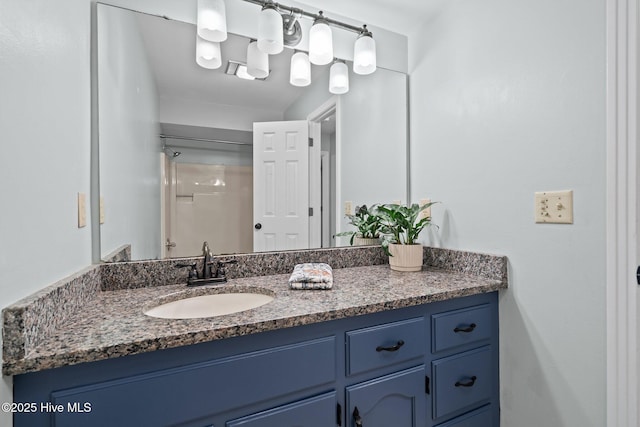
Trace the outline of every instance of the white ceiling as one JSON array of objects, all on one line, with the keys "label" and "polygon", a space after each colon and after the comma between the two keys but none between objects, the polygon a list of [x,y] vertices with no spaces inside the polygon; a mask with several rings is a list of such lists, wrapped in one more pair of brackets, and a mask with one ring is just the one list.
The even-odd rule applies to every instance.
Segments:
[{"label": "white ceiling", "polygon": [[443,0],[298,0],[299,3],[321,10],[327,11],[328,16],[331,12],[389,30],[404,35],[408,35],[416,28],[426,21],[430,15],[436,11],[439,5]]}]

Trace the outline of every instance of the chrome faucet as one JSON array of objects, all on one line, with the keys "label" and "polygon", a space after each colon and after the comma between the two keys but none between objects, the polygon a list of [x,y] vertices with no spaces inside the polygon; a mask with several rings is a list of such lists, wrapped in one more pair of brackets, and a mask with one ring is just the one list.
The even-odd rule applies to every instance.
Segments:
[{"label": "chrome faucet", "polygon": [[200,277],[203,279],[208,279],[213,276],[211,271],[212,265],[212,257],[213,257],[207,242],[205,241],[202,249],[204,257],[203,269]]},{"label": "chrome faucet", "polygon": [[187,264],[178,264],[177,268],[190,268],[187,281],[187,286],[197,286],[215,283],[227,283],[226,273],[224,267],[227,264],[237,263],[236,259],[228,260],[222,260],[215,262],[213,260],[213,256],[206,240],[203,244],[203,253],[204,257],[202,271],[200,274],[197,270],[197,263]]}]

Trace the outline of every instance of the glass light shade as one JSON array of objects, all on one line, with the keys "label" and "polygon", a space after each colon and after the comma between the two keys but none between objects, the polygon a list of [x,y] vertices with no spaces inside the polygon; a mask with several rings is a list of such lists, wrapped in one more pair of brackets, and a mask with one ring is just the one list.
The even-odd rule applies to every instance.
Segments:
[{"label": "glass light shade", "polygon": [[211,69],[216,69],[220,67],[222,63],[220,45],[218,42],[213,42],[205,40],[197,36],[196,47],[196,60],[197,64],[204,68]]},{"label": "glass light shade", "polygon": [[259,20],[258,31],[258,48],[263,52],[269,54],[277,54],[283,51],[283,23],[282,16],[274,8],[266,8],[261,11]]},{"label": "glass light shade", "polygon": [[330,69],[330,78],[329,91],[334,94],[343,94],[349,91],[349,84],[348,69],[347,65],[343,62],[335,62]]},{"label": "glass light shade", "polygon": [[225,4],[223,0],[198,0],[197,5],[197,32],[200,37],[206,40],[216,42],[221,42],[227,40],[227,30]]},{"label": "glass light shade", "polygon": [[254,77],[249,74],[248,75],[247,66],[245,65],[238,65],[235,75],[239,78],[247,80],[255,80],[255,77]]},{"label": "glass light shade", "polygon": [[316,65],[325,65],[329,63],[333,60],[333,45],[331,28],[325,22],[316,22],[311,27],[309,35],[309,56],[310,62]]},{"label": "glass light shade", "polygon": [[248,46],[247,51],[247,73],[252,76],[256,78],[266,78],[269,74],[269,59],[268,55],[260,50],[256,41],[252,41]]},{"label": "glass light shade", "polygon": [[302,87],[303,86],[308,86],[311,82],[310,67],[310,63],[309,58],[306,53],[302,52],[297,52],[291,57],[290,80],[290,84],[296,86]]},{"label": "glass light shade", "polygon": [[370,36],[364,35],[357,38],[354,47],[354,55],[353,70],[356,74],[365,75],[373,73],[376,69],[376,47],[374,39]]}]

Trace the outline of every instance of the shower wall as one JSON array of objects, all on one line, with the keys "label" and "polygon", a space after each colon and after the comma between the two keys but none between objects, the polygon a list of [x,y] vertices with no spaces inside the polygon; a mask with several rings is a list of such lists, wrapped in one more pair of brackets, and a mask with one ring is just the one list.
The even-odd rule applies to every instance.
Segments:
[{"label": "shower wall", "polygon": [[253,174],[251,166],[199,164],[171,162],[171,169],[176,179],[172,179],[174,188],[171,204],[169,239],[177,245],[168,253],[170,257],[202,255],[202,243],[206,240],[214,254],[253,252]]}]

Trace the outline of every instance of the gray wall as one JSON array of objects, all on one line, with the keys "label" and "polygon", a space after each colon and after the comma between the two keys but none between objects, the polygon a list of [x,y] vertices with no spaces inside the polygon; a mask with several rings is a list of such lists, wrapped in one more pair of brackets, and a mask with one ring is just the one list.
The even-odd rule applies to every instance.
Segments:
[{"label": "gray wall", "polygon": [[[90,85],[89,52],[90,6],[88,1],[47,1],[27,2],[13,0],[0,2],[0,51],[2,56],[0,70],[0,140],[3,156],[0,178],[3,183],[3,207],[0,214],[0,305],[5,306],[89,265],[91,261],[91,231],[89,226],[79,229],[77,225],[77,193],[82,192],[89,196],[90,186]],[[6,402],[12,399],[9,379],[5,377],[0,386],[0,401]],[[0,412],[0,425],[11,426],[11,414]]]},{"label": "gray wall", "polygon": [[[413,200],[428,196],[443,203],[433,209],[434,222],[441,227],[424,240],[438,246],[504,254],[510,259],[510,289],[503,293],[500,303],[501,377],[501,407],[503,427],[601,427],[605,425],[605,113],[605,0],[537,1],[447,1],[419,33],[410,38],[412,122],[411,170]],[[534,191],[574,189],[574,225],[534,225],[533,208]]]},{"label": "gray wall", "polygon": [[105,255],[125,244],[132,244],[132,259],[154,259],[161,257],[160,248],[160,164],[161,143],[157,109],[157,95],[153,74],[146,57],[145,48],[134,17],[125,10],[98,4],[98,49],[99,101],[100,188],[105,204],[105,222],[101,227],[101,254]]}]

